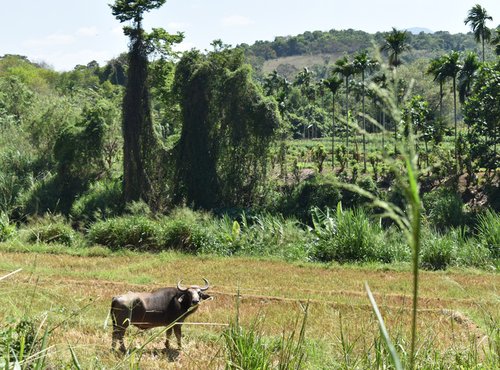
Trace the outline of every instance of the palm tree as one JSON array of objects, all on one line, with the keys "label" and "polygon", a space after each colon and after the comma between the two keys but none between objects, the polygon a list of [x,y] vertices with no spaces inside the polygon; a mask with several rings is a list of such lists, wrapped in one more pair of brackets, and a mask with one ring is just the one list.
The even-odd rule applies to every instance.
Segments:
[{"label": "palm tree", "polygon": [[[375,94],[376,99],[377,101],[376,103],[380,105],[381,116],[382,126],[382,150],[384,153],[385,149],[385,131],[386,133],[385,124],[385,117],[384,104],[381,104],[380,100],[377,94]],[[373,82],[381,89],[387,89],[388,85],[387,80],[387,75],[384,73],[382,73],[377,75],[373,78]]]},{"label": "palm tree", "polygon": [[409,50],[410,46],[408,43],[408,33],[403,30],[398,30],[393,27],[391,32],[385,36],[385,44],[381,46],[381,51],[389,53],[389,65],[396,68],[403,62],[400,59],[400,55],[404,52]]},{"label": "palm tree", "polygon": [[342,57],[344,58],[339,59],[335,62],[334,73],[337,73],[345,78],[346,90],[345,104],[346,124],[346,151],[348,154],[349,140],[349,82],[349,78],[354,72],[353,64],[348,60],[347,56]]},{"label": "palm tree", "polygon": [[378,64],[377,62],[369,58],[367,51],[363,51],[356,55],[353,62],[353,66],[355,73],[360,73],[362,80],[362,100],[363,122],[363,150],[364,170],[366,173],[366,136],[365,138],[366,130],[365,103],[365,73],[367,70],[371,70],[375,68]]},{"label": "palm tree", "polygon": [[332,167],[334,170],[334,154],[335,144],[334,140],[335,126],[335,101],[336,95],[342,84],[343,80],[335,75],[330,78],[322,81],[324,86],[329,89],[332,94]]},{"label": "palm tree", "polygon": [[[312,83],[313,79],[313,72],[306,67],[296,76],[294,81],[294,85],[299,87],[302,94],[307,100],[310,105],[314,101],[316,92],[314,84]],[[316,124],[317,123],[313,122],[313,131],[311,136],[314,138],[316,129]],[[306,126],[304,123],[304,138],[306,138]]]},{"label": "palm tree", "polygon": [[484,64],[485,58],[485,51],[484,47],[485,43],[485,40],[490,40],[491,36],[491,31],[486,25],[486,20],[493,20],[492,16],[489,16],[485,8],[478,4],[477,4],[469,10],[468,15],[464,22],[466,26],[469,22],[470,23],[476,42],[481,42],[482,46],[482,60]]},{"label": "palm tree", "polygon": [[455,150],[455,157],[457,160],[457,115],[456,92],[456,86],[457,76],[461,68],[459,61],[460,53],[453,51],[443,57],[444,64],[443,67],[443,72],[446,78],[452,79],[453,86],[454,108],[454,128]]},{"label": "palm tree", "polygon": [[439,101],[440,113],[440,120],[443,116],[443,86],[445,81],[447,77],[444,70],[445,60],[445,56],[441,56],[431,60],[431,63],[426,73],[433,75],[434,81],[439,83],[440,89]]},{"label": "palm tree", "polygon": [[471,88],[477,71],[479,68],[480,64],[477,57],[477,54],[473,52],[468,52],[465,57],[463,61],[463,65],[458,73],[458,82],[459,100],[462,105],[470,93]]}]

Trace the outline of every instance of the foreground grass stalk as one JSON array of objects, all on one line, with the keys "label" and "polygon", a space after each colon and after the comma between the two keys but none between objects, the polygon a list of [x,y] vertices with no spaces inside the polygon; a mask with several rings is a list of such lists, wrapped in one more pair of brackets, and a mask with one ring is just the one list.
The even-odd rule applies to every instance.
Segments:
[{"label": "foreground grass stalk", "polygon": [[408,200],[411,213],[411,218],[410,222],[411,226],[409,240],[412,250],[413,256],[412,260],[413,280],[413,294],[411,339],[410,362],[410,369],[414,369],[415,363],[415,354],[417,330],[418,291],[419,289],[419,266],[420,244],[421,220],[421,211],[422,207],[417,180],[415,157],[413,151],[413,139],[410,133],[409,141],[410,153],[406,160],[408,176],[409,186],[407,190],[407,200]]},{"label": "foreground grass stalk", "polygon": [[365,282],[365,289],[366,291],[374,312],[377,318],[382,336],[388,348],[391,355],[391,358],[396,369],[397,370],[403,370],[403,368],[398,354],[395,347],[390,339],[389,335],[385,326],[385,324],[372,293],[369,287],[368,283]]}]

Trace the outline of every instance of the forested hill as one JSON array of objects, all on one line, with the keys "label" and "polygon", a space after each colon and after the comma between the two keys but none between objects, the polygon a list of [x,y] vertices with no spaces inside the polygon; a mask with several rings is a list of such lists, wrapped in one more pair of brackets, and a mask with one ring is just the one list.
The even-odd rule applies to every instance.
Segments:
[{"label": "forested hill", "polygon": [[[365,49],[371,49],[375,46],[379,46],[383,44],[386,33],[380,32],[373,34],[358,30],[348,29],[349,30],[310,31],[294,36],[283,36],[275,37],[274,41],[257,41],[252,45],[243,44],[238,46],[243,48],[248,58],[257,70],[261,69],[266,61],[282,59],[282,65],[289,64],[288,69],[293,68],[294,61],[290,63],[290,59],[297,60],[297,58],[288,58],[298,56],[309,57],[317,55],[318,59],[309,59],[309,62],[332,62],[337,58],[345,53],[352,53]],[[432,33],[425,33],[413,34],[408,31],[408,41],[412,50],[403,56],[403,62],[410,62],[422,58],[432,58],[452,51],[474,50],[480,53],[479,46],[475,41],[472,33],[462,34],[453,34],[443,31]],[[279,62],[270,65],[278,66]]]}]

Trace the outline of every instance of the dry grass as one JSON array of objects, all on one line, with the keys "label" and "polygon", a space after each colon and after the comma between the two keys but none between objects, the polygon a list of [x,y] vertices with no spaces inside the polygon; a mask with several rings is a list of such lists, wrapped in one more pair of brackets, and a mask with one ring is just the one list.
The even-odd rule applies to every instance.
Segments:
[{"label": "dry grass", "polygon": [[[352,343],[370,343],[378,334],[378,328],[363,287],[364,282],[368,281],[381,309],[390,333],[405,338],[409,336],[411,301],[411,273],[407,271],[381,271],[373,268],[308,265],[296,265],[283,262],[236,258],[218,258],[196,257],[173,254],[101,257],[77,257],[64,255],[10,253],[0,253],[0,276],[22,267],[23,271],[0,282],[0,292],[3,303],[0,308],[0,319],[19,317],[25,314],[37,317],[48,311],[50,324],[57,327],[51,337],[52,360],[55,364],[70,362],[69,344],[74,349],[83,367],[129,367],[131,363],[139,363],[139,359],[124,359],[110,352],[110,328],[105,324],[112,296],[131,290],[149,290],[162,286],[174,285],[181,277],[188,283],[197,283],[205,276],[213,285],[211,290],[215,300],[204,303],[188,321],[195,322],[227,324],[234,318],[236,293],[239,285],[241,293],[240,319],[243,324],[249,324],[259,316],[264,316],[263,332],[267,335],[276,337],[282,334],[284,328],[291,329],[291,325],[301,313],[301,304],[309,300],[310,304],[306,336],[308,341],[322,350],[318,356],[334,358],[339,345],[340,325]],[[421,341],[433,339],[437,349],[444,351],[469,345],[471,336],[484,336],[482,319],[485,311],[498,321],[500,315],[497,291],[499,281],[498,274],[463,272],[456,271],[439,273],[421,272],[419,330]],[[148,345],[140,361],[140,368],[206,368],[208,362],[211,369],[223,366],[222,342],[220,336],[223,326],[186,326],[184,328],[184,350],[180,353],[173,351],[168,355],[163,352],[163,335]],[[125,341],[138,347],[152,333],[131,330]]]}]

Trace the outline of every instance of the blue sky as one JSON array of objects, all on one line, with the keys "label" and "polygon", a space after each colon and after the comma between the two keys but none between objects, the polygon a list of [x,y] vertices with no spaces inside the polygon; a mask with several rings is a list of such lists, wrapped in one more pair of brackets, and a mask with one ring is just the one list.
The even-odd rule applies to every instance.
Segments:
[{"label": "blue sky", "polygon": [[[152,11],[145,16],[145,28],[162,27],[171,32],[183,31],[186,37],[181,49],[197,48],[203,50],[209,48],[210,42],[219,38],[229,44],[252,43],[257,40],[272,40],[276,36],[294,35],[307,31],[351,28],[372,32],[390,30],[393,26],[399,29],[422,27],[435,31],[444,30],[452,33],[469,32],[469,27],[463,24],[468,10],[477,3],[481,4],[494,19],[488,26],[494,27],[500,24],[500,0],[492,0],[294,0],[168,0],[163,7]],[[6,54],[21,54],[36,62],[45,62],[57,70],[70,70],[77,64],[86,64],[94,59],[101,64],[127,50],[127,39],[122,32],[122,26],[112,15],[108,5],[113,0],[35,0],[13,1],[2,0],[2,21],[0,25],[0,56]]]}]

